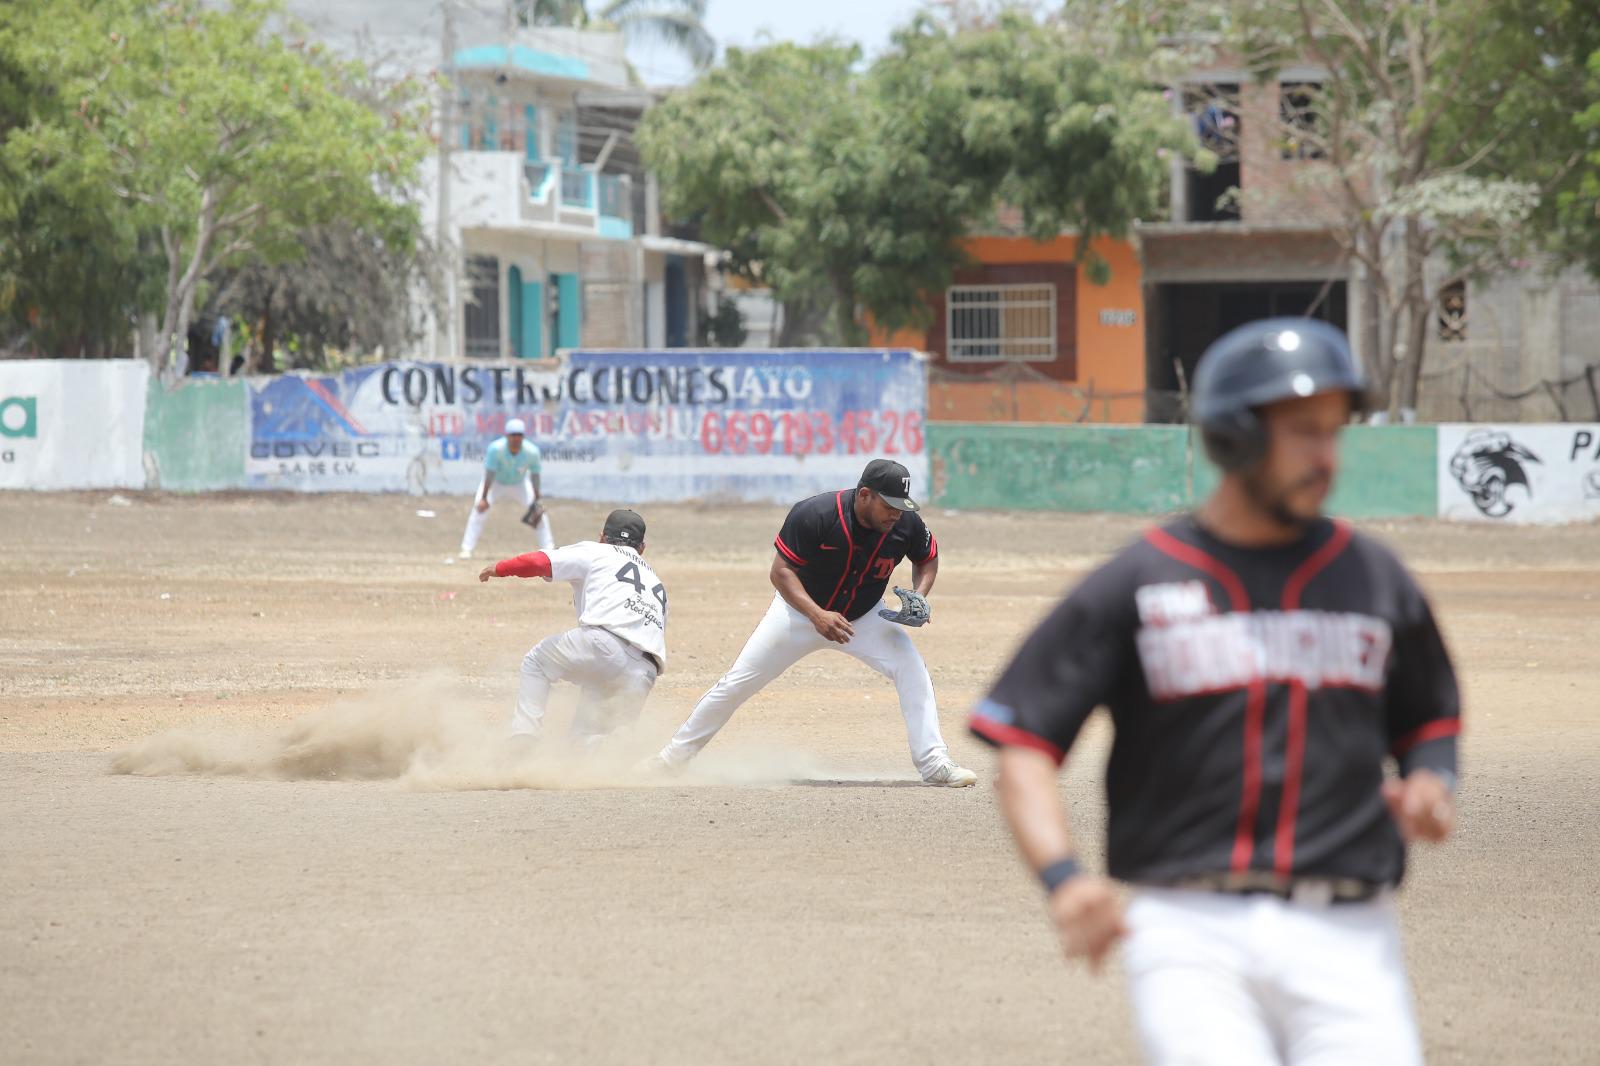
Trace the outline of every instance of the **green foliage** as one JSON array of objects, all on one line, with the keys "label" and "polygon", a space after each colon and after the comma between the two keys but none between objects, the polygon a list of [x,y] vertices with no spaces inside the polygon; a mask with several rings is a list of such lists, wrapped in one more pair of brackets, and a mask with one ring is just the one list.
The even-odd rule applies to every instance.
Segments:
[{"label": "green foliage", "polygon": [[1165,170],[1161,152],[1189,148],[1187,137],[1131,69],[1096,60],[1060,29],[1008,14],[987,30],[959,32],[923,17],[896,38],[895,49],[864,72],[853,46],[778,44],[752,51],[729,49],[725,63],[647,114],[638,137],[647,163],[661,175],[667,213],[699,222],[704,237],[732,251],[731,269],[771,288],[787,309],[832,304],[835,340],[859,339],[858,305],[889,329],[925,321],[929,292],[943,290],[962,258],[960,239],[1005,203],[1021,210],[1028,233],[1044,238],[1071,227],[1088,236],[1125,233],[1136,218],[1154,210]]},{"label": "green foliage", "polygon": [[1563,245],[1576,257],[1581,257],[1594,277],[1600,278],[1600,47],[1590,54],[1587,64],[1587,95],[1592,102],[1583,110],[1574,115],[1572,121],[1584,143],[1584,153],[1578,168],[1578,179],[1574,188],[1558,196],[1555,226],[1566,235]]},{"label": "green foliage", "polygon": [[755,51],[729,49],[724,63],[646,114],[637,134],[643,158],[661,177],[664,211],[673,217],[697,220],[704,238],[731,251],[730,269],[772,289],[785,304],[835,296],[853,300],[852,270],[866,234],[855,233],[846,213],[865,188],[865,171],[853,163],[872,151],[864,110],[852,102],[865,90],[853,67],[860,55],[850,46],[781,44]]},{"label": "green foliage", "polygon": [[1538,202],[1528,216],[1525,231],[1542,250],[1553,253],[1563,262],[1583,263],[1600,279],[1600,19],[1591,0],[1477,0],[1475,18],[1461,26],[1456,47],[1470,58],[1471,80],[1450,102],[1441,135],[1471,139],[1478,130],[1487,129],[1493,137],[1470,171],[1483,179],[1523,182],[1538,191]]},{"label": "green foliage", "polygon": [[159,302],[160,259],[148,242],[141,248],[139,234],[106,186],[72,173],[38,170],[22,144],[34,125],[59,125],[72,120],[72,109],[57,87],[49,55],[36,47],[32,33],[49,8],[49,0],[21,0],[0,10],[0,348],[13,347],[30,354],[96,358],[126,353],[131,323],[139,310]]},{"label": "green foliage", "polygon": [[272,31],[284,24],[278,5],[268,0],[236,0],[224,9],[192,0],[149,4],[134,0],[27,0],[14,15],[4,46],[11,63],[25,72],[45,72],[59,107],[39,107],[5,136],[4,159],[13,172],[28,174],[34,196],[53,189],[91,216],[102,213],[139,248],[160,248],[165,275],[156,363],[179,349],[206,281],[250,258],[272,263],[291,262],[303,254],[300,233],[338,220],[400,247],[420,225],[414,206],[388,192],[411,181],[427,149],[419,84],[398,85],[377,108],[356,97],[370,86],[363,68]]},{"label": "green foliage", "polygon": [[1100,235],[1125,236],[1135,221],[1158,213],[1169,152],[1193,152],[1195,147],[1140,68],[1109,62],[1092,48],[1090,40],[1061,23],[1040,24],[1016,11],[1004,11],[993,26],[957,33],[923,15],[896,37],[897,48],[872,71],[903,149],[918,152],[955,177],[963,210],[974,216],[1001,202],[1021,211],[1027,234],[1043,240],[1068,230],[1077,232],[1093,273],[1104,279],[1104,264],[1093,258],[1088,242]]}]

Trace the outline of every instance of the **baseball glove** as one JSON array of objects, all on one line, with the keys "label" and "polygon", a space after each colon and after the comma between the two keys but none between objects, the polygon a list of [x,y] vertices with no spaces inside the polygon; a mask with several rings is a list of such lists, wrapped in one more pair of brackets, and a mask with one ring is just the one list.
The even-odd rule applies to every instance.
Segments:
[{"label": "baseball glove", "polygon": [[544,508],[541,502],[535,501],[527,510],[520,520],[531,527],[536,527],[542,519],[545,513]]},{"label": "baseball glove", "polygon": [[920,593],[910,589],[895,587],[893,592],[902,601],[899,611],[893,611],[882,607],[877,613],[886,620],[911,627],[919,627],[927,623],[931,616],[931,608],[925,597]]}]

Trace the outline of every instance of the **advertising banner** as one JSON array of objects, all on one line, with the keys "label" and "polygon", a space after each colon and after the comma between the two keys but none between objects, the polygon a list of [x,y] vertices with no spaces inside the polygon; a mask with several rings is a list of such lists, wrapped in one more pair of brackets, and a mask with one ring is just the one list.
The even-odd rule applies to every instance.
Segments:
[{"label": "advertising banner", "polygon": [[0,489],[36,489],[139,488],[145,484],[142,441],[149,367],[143,360],[0,360]]},{"label": "advertising banner", "polygon": [[923,435],[926,398],[926,364],[910,350],[816,351],[675,350],[626,352],[574,351],[558,369],[499,364],[388,363],[322,376],[287,376],[251,381],[248,479],[253,487],[324,491],[472,492],[481,479],[484,450],[511,418],[521,418],[543,455],[543,490],[554,496],[605,501],[708,499],[779,502],[853,483],[869,458],[886,455],[904,462],[926,495],[927,465]]},{"label": "advertising banner", "polygon": [[1600,424],[1443,424],[1438,427],[1438,513],[1441,518],[1516,523],[1562,523],[1600,518]]}]

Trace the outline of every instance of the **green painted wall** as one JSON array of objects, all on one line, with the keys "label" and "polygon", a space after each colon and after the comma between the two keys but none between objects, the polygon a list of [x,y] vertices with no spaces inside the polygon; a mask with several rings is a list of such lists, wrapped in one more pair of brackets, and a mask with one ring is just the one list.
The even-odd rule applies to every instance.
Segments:
[{"label": "green painted wall", "polygon": [[1355,426],[1345,430],[1341,450],[1341,470],[1328,506],[1332,513],[1352,518],[1432,516],[1437,515],[1437,434],[1435,426]]},{"label": "green painted wall", "polygon": [[[929,422],[927,436],[937,504],[955,509],[1018,509],[1160,514],[1183,508],[1204,497],[1216,485],[1217,473],[1185,426],[1135,426],[1035,425]],[[1431,516],[1436,512],[1436,433],[1431,426],[1372,427],[1352,426],[1343,435],[1341,474],[1329,503],[1330,513],[1353,518]]]},{"label": "green painted wall", "polygon": [[1158,513],[1183,507],[1187,499],[1186,429],[1168,426],[1075,426],[928,422],[927,436],[936,500],[943,506],[958,508]]},{"label": "green painted wall", "polygon": [[173,491],[201,491],[246,487],[245,463],[249,447],[249,400],[244,380],[188,380],[170,390],[153,376],[149,385],[144,433],[144,446],[149,487]]}]

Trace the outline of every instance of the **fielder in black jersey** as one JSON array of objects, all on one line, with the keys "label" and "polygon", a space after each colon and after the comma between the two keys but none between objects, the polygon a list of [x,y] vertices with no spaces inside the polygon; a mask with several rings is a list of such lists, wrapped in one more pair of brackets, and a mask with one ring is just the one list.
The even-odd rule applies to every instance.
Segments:
[{"label": "fielder in black jersey", "polygon": [[[1337,435],[1362,397],[1362,380],[1342,335],[1321,323],[1288,318],[1243,327],[1214,344],[1199,364],[1193,405],[1209,452],[1224,470],[1223,482],[1197,512],[1154,530],[1089,576],[1029,637],[971,718],[974,735],[1003,748],[999,783],[1003,806],[1024,854],[1044,881],[1065,951],[1097,965],[1125,934],[1131,993],[1146,1054],[1156,1063],[1420,1063],[1390,894],[1403,874],[1405,839],[1444,840],[1452,825],[1460,699],[1453,668],[1425,596],[1399,561],[1383,546],[1320,514],[1337,466]],[[1078,869],[1055,785],[1056,769],[1094,708],[1108,707],[1115,732],[1106,773],[1109,874],[1136,887],[1125,913],[1109,882]],[[1388,756],[1395,758],[1399,776],[1385,780]]]},{"label": "fielder in black jersey", "polygon": [[[867,465],[856,487],[811,497],[794,504],[776,537],[769,578],[777,594],[728,672],[708,691],[650,765],[653,770],[679,770],[696,756],[747,699],[804,656],[825,649],[843,651],[894,681],[914,763],[925,784],[960,788],[975,784],[976,774],[952,762],[941,732],[931,677],[905,627],[925,624],[930,616],[926,600],[938,575],[939,546],[918,513],[907,468],[891,459],[875,459]],[[877,610],[895,567],[905,558],[912,560],[912,590],[899,590],[903,608],[898,612]]]},{"label": "fielder in black jersey", "polygon": [[915,565],[924,565],[937,556],[939,546],[918,512],[902,510],[887,530],[867,525],[856,514],[855,490],[844,490],[811,497],[794,505],[774,541],[774,548],[793,570],[809,598],[825,611],[834,611],[853,622],[880,605],[894,569],[902,559],[909,558]]}]

